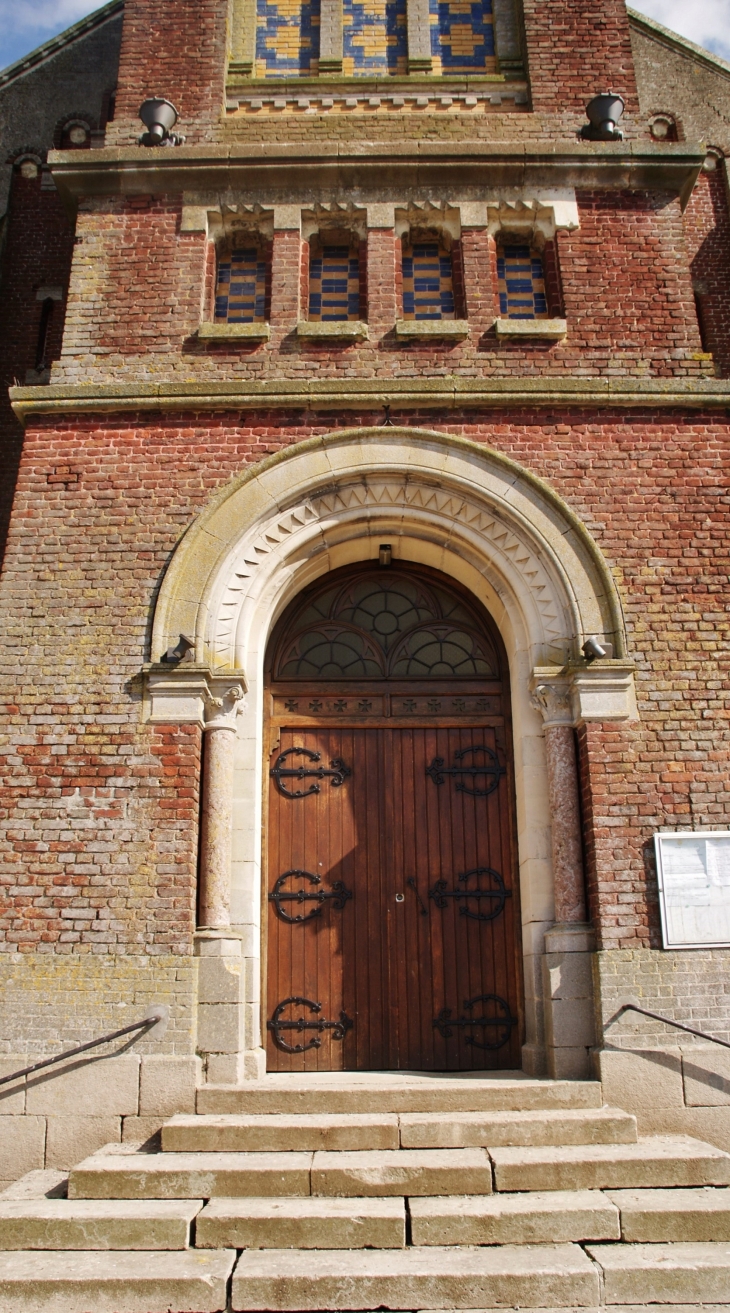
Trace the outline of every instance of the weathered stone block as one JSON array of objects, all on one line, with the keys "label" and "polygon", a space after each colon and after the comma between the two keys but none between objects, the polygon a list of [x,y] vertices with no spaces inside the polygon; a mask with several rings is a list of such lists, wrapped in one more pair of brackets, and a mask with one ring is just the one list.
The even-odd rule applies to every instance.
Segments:
[{"label": "weathered stone block", "polygon": [[129,1053],[108,1058],[80,1061],[62,1069],[53,1069],[29,1080],[26,1098],[26,1112],[38,1114],[97,1117],[130,1114],[137,1114],[139,1102],[139,1075],[140,1059],[138,1055]]},{"label": "weathered stone block", "polygon": [[198,1009],[198,1047],[202,1052],[225,1053],[236,1053],[244,1047],[244,1009],[243,1005],[217,1003],[215,1004],[201,1004]]},{"label": "weathered stone block", "polygon": [[200,1059],[194,1056],[152,1055],[143,1055],[141,1060],[139,1110],[140,1117],[158,1117],[165,1118],[179,1113],[194,1112],[196,1087],[200,1082],[201,1065]]},{"label": "weathered stone block", "polygon": [[[22,1114],[25,1110],[26,1088],[25,1079],[0,1087],[0,1116]],[[0,1077],[8,1076],[30,1064],[27,1055],[10,1055],[0,1059]]]},{"label": "weathered stone block", "polygon": [[683,1050],[681,1060],[685,1102],[689,1107],[717,1107],[730,1105],[730,1051],[717,1048],[704,1047],[697,1046]]},{"label": "weathered stone block", "polygon": [[49,1116],[47,1120],[46,1163],[47,1168],[68,1169],[106,1144],[121,1141],[121,1116],[94,1117],[80,1116]]},{"label": "weathered stone block", "polygon": [[12,1182],[34,1169],[39,1169],[45,1166],[44,1156],[45,1150],[46,1120],[39,1116],[0,1116],[0,1179]]}]

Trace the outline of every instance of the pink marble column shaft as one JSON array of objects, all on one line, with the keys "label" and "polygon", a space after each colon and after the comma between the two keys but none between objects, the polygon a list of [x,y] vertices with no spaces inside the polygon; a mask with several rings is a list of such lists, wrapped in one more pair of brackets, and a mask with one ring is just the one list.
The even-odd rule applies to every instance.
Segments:
[{"label": "pink marble column shaft", "polygon": [[568,725],[553,724],[545,727],[545,734],[552,837],[552,852],[555,898],[555,921],[560,924],[586,922],[586,910],[577,765],[573,728]]}]

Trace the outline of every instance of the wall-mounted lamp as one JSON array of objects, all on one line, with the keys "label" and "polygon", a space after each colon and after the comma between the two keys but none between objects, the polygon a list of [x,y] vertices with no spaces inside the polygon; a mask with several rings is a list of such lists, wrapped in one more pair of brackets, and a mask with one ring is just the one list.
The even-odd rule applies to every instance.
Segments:
[{"label": "wall-mounted lamp", "polygon": [[586,106],[586,114],[590,122],[582,127],[580,135],[585,139],[610,141],[623,139],[623,135],[618,126],[619,121],[623,115],[625,103],[621,95],[609,91],[600,94],[592,99]]},{"label": "wall-mounted lamp", "polygon": [[178,114],[171,102],[162,97],[153,97],[143,101],[138,114],[147,129],[138,139],[138,144],[148,147],[163,146],[175,146],[183,143],[186,138],[171,131],[178,119]]},{"label": "wall-mounted lamp", "polygon": [[590,637],[582,646],[582,651],[587,661],[591,661],[607,657],[609,653],[606,646],[601,645],[595,637]]},{"label": "wall-mounted lamp", "polygon": [[382,566],[389,566],[392,561],[392,548],[390,544],[381,544],[379,547],[379,564]]}]

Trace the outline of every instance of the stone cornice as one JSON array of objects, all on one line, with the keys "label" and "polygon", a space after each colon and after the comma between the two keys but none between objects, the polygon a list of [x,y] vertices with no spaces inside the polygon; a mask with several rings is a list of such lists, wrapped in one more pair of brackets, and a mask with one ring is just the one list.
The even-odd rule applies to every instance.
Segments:
[{"label": "stone cornice", "polygon": [[700,146],[684,143],[655,145],[645,142],[595,143],[566,140],[523,142],[409,140],[344,142],[334,138],[328,141],[212,144],[169,149],[130,147],[85,151],[50,151],[49,162],[58,191],[71,204],[81,196],[194,193],[216,195],[231,189],[243,201],[273,202],[285,193],[292,203],[310,203],[313,186],[319,198],[357,193],[361,199],[381,200],[388,187],[406,189],[476,187],[480,197],[486,188],[575,187],[609,189],[654,189],[688,199],[706,154]]},{"label": "stone cornice", "polygon": [[116,414],[122,412],[247,411],[286,411],[371,410],[390,405],[397,411],[419,411],[559,408],[656,410],[661,409],[697,410],[730,409],[730,380],[603,378],[587,379],[538,377],[478,379],[446,376],[437,378],[380,380],[365,379],[293,380],[277,378],[234,382],[94,384],[61,386],[11,387],[9,393],[13,409],[21,423],[46,415]]}]

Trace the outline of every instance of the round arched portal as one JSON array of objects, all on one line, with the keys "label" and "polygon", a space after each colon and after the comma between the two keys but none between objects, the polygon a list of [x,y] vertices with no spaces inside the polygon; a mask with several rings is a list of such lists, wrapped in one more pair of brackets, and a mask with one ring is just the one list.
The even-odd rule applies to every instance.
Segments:
[{"label": "round arched portal", "polygon": [[[207,669],[219,691],[227,680],[246,683],[246,699],[237,705],[232,816],[231,921],[252,956],[247,978],[254,979],[263,923],[261,873],[264,775],[270,744],[265,742],[265,656],[271,635],[292,600],[335,570],[378,560],[381,544],[390,544],[392,565],[410,564],[439,572],[490,617],[508,664],[514,752],[513,767],[524,966],[526,1043],[537,1054],[542,1047],[540,961],[544,932],[555,922],[550,807],[542,718],[531,696],[536,674],[559,673],[578,658],[585,639],[593,636],[619,659],[625,652],[620,606],[610,571],[585,527],[546,484],[501,454],[463,439],[430,431],[397,428],[342,431],[300,443],[247,470],[225,487],[183,537],[162,584],[154,620],[152,662],[157,662],[185,636],[192,643],[195,669]],[[246,1049],[261,1051],[260,998],[253,985],[246,1012]],[[150,676],[152,717],[169,718],[163,708],[158,714]]]},{"label": "round arched portal", "polygon": [[269,742],[266,886],[267,933],[267,1066],[274,1070],[460,1070],[520,1067],[522,1042],[522,992],[508,663],[498,631],[474,596],[447,575],[409,562],[391,562],[391,544],[382,543],[377,559],[327,573],[291,602],[268,644],[265,684]]}]

